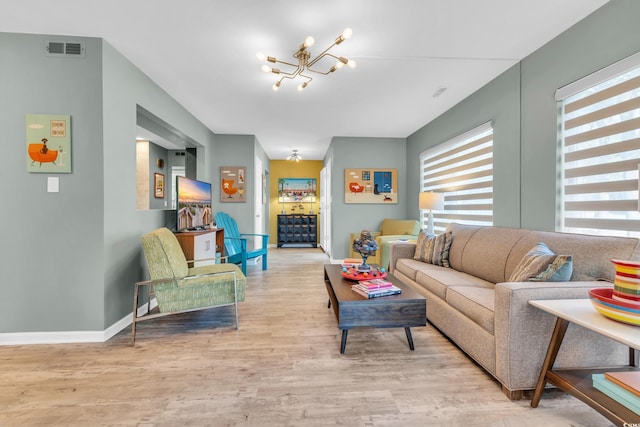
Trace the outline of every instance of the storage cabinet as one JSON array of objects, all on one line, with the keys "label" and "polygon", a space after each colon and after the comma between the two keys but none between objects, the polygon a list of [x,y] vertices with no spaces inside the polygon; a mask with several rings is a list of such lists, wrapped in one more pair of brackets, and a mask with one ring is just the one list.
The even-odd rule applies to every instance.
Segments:
[{"label": "storage cabinet", "polygon": [[284,215],[278,215],[277,228],[278,237],[277,246],[281,247],[286,244],[309,244],[316,248],[317,246],[317,215],[293,214],[288,214]]},{"label": "storage cabinet", "polygon": [[[187,260],[194,260],[215,258],[217,253],[223,255],[224,247],[224,229],[207,229],[209,230],[181,232],[175,234]],[[215,263],[215,260],[208,260],[189,264],[189,266],[201,266]]]}]

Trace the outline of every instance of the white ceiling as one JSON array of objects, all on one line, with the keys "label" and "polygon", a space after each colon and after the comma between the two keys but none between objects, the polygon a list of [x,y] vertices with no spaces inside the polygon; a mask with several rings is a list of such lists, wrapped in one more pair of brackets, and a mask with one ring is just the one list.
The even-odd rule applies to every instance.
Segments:
[{"label": "white ceiling", "polygon": [[[607,2],[603,0],[319,0],[103,0],[2,0],[0,31],[11,32],[98,37],[104,38],[209,128],[217,134],[255,134],[271,159],[283,159],[297,148],[305,160],[322,159],[333,136],[406,137],[435,118],[529,54]],[[310,49],[312,57],[327,47],[347,26],[353,29],[353,37],[333,49],[333,53],[358,61],[356,70],[345,68],[327,76],[318,75],[302,93],[296,90],[297,82],[285,81],[278,92],[271,91],[277,76],[263,72],[255,53],[260,52],[291,62],[297,62],[291,55],[309,34],[314,36],[316,44]],[[435,99],[433,93],[441,86],[449,89]]]}]

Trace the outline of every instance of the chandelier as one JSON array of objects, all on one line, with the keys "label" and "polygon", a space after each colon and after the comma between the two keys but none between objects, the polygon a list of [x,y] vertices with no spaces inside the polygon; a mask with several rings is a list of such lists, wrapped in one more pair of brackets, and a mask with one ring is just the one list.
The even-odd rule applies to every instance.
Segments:
[{"label": "chandelier", "polygon": [[[346,65],[352,68],[356,68],[356,62],[341,56],[337,56],[329,53],[330,49],[348,39],[352,36],[352,32],[351,28],[346,28],[335,40],[332,44],[316,57],[311,60],[311,53],[307,50],[316,43],[312,36],[308,36],[292,56],[298,60],[297,64],[282,61],[271,56],[266,56],[260,52],[256,55],[259,60],[265,60],[274,64],[283,64],[296,68],[289,73],[278,68],[272,67],[266,64],[261,67],[263,71],[273,73],[282,77],[273,85],[273,90],[277,91],[284,79],[294,79],[299,76],[305,79],[297,88],[300,92],[314,79],[304,72],[310,72],[325,75],[332,73]],[[317,70],[312,68],[316,63],[326,57],[330,57],[336,59],[336,63],[326,71]]]},{"label": "chandelier", "polygon": [[298,150],[294,149],[292,153],[292,154],[287,157],[287,160],[292,161],[298,162],[302,160],[302,157],[298,154]]}]

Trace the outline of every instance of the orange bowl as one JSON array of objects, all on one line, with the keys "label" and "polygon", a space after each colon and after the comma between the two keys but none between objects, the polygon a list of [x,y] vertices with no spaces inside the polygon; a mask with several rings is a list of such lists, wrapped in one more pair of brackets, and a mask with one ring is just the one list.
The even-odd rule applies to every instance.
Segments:
[{"label": "orange bowl", "polygon": [[640,306],[635,304],[613,299],[613,288],[595,288],[589,290],[589,295],[594,308],[601,314],[609,318],[620,322],[637,326],[640,326]]}]

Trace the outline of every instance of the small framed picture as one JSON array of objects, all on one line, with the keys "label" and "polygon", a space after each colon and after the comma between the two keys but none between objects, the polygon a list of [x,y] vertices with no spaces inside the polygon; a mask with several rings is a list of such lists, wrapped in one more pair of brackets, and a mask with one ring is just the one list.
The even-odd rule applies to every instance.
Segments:
[{"label": "small framed picture", "polygon": [[156,173],[154,173],[154,197],[157,198],[164,198],[165,191],[163,190],[165,189],[164,174]]}]

